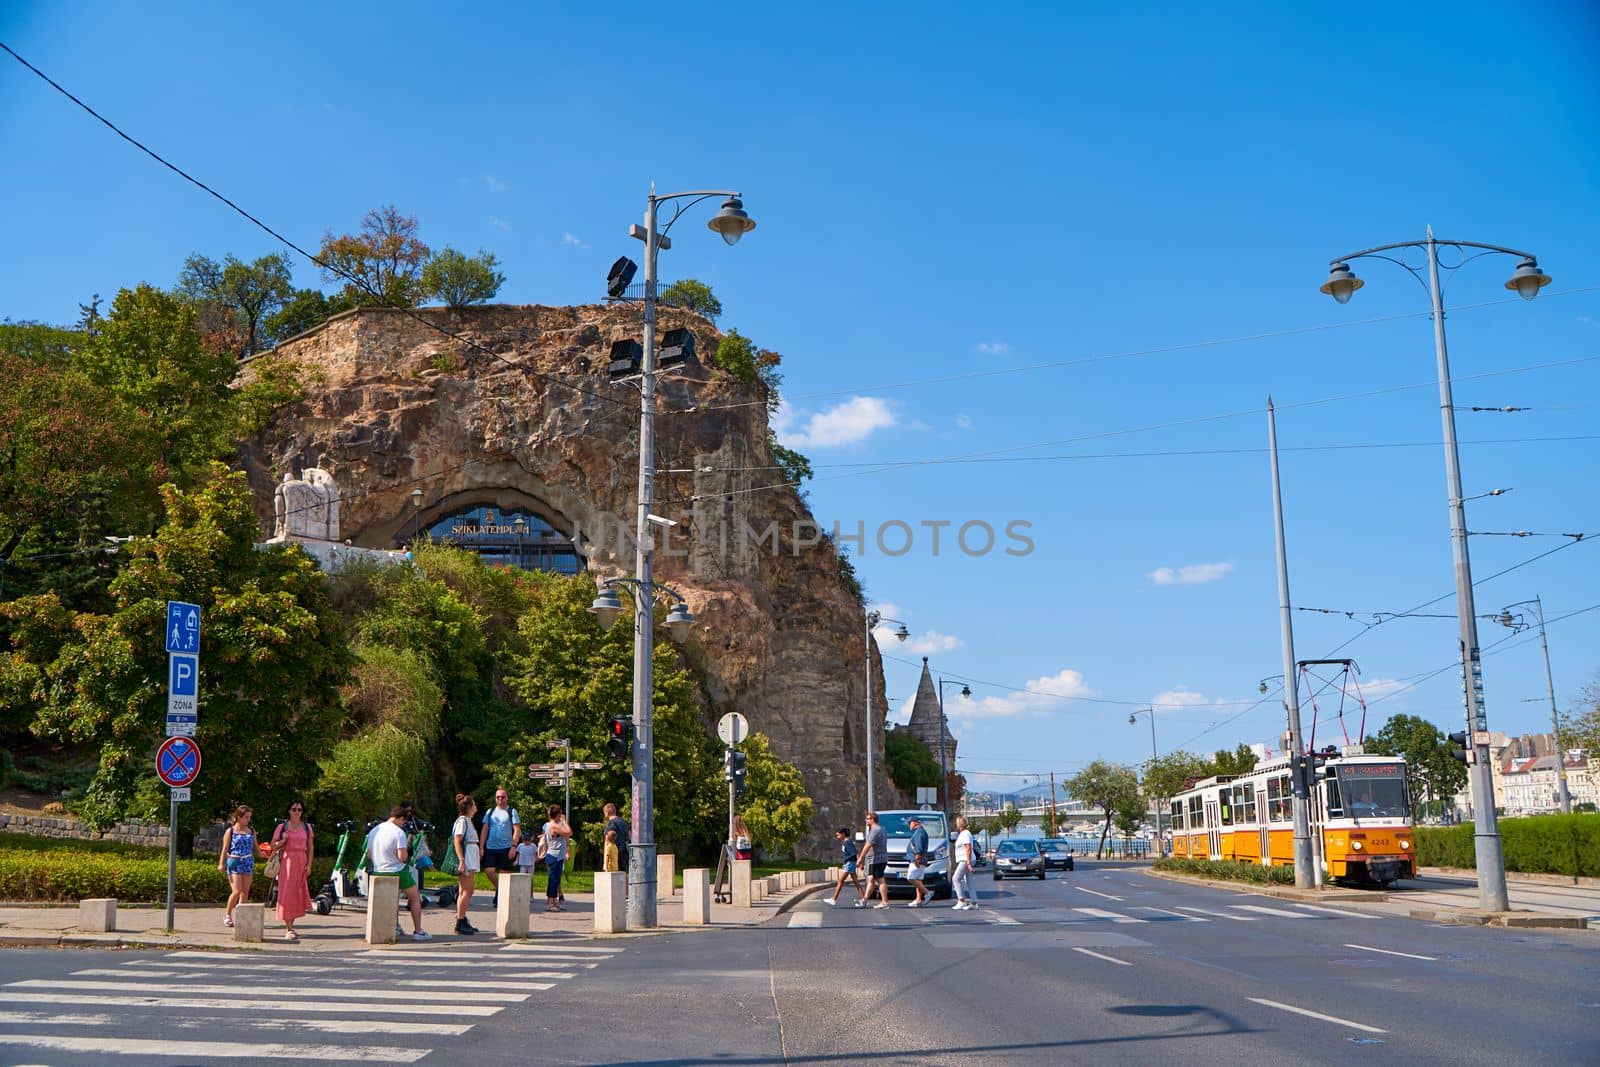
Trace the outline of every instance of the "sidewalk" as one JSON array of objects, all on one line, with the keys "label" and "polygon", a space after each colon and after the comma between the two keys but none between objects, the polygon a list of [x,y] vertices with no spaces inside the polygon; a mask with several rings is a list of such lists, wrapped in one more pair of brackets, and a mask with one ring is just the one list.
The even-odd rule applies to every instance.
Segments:
[{"label": "sidewalk", "polygon": [[[29,946],[242,949],[288,952],[346,952],[368,948],[363,938],[365,911],[358,908],[337,908],[328,917],[309,914],[297,921],[298,943],[283,942],[283,925],[268,908],[263,943],[235,942],[233,929],[222,926],[223,906],[212,906],[179,906],[175,913],[176,932],[165,933],[165,906],[129,905],[118,907],[116,933],[80,933],[78,907],[0,906],[0,948]],[[649,936],[656,933],[751,927],[766,922],[826,885],[817,883],[763,900],[748,909],[713,903],[710,926],[684,925],[682,894],[658,900],[658,929],[600,937]],[[547,914],[542,897],[535,900],[530,918],[530,938],[593,937],[593,894],[573,893],[567,895],[565,912]],[[424,908],[422,927],[434,936],[431,943],[458,946],[475,942],[494,942],[495,915],[488,892],[481,892],[473,898],[468,918],[481,932],[473,937],[454,934],[454,909]],[[410,935],[410,915],[401,911],[398,925]],[[410,947],[408,936],[398,943]]]}]

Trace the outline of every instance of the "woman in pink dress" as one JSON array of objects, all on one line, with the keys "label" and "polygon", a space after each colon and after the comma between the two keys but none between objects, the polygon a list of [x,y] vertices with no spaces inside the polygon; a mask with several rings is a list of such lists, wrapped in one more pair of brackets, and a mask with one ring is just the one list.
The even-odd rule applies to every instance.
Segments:
[{"label": "woman in pink dress", "polygon": [[272,842],[273,851],[279,856],[277,915],[286,925],[284,940],[294,942],[299,940],[294,923],[311,908],[308,879],[312,848],[312,829],[304,820],[304,804],[297,799],[289,805],[287,821],[276,829]]}]

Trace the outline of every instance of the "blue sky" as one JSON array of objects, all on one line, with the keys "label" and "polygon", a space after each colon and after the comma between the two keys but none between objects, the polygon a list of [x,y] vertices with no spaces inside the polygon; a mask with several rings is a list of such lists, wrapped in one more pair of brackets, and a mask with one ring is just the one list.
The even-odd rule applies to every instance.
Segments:
[{"label": "blue sky", "polygon": [[[117,122],[305,245],[390,201],[419,217],[429,243],[498,253],[510,302],[591,302],[649,188],[739,187],[760,228],[731,251],[689,217],[662,271],[712,283],[733,326],[786,356],[784,434],[818,465],[810,500],[824,524],[905,522],[919,533],[910,552],[891,558],[870,542],[857,564],[870,595],[915,636],[887,647],[888,691],[898,704],[914,691],[922,654],[948,675],[983,680],[970,703],[950,702],[965,772],[1068,773],[1095,756],[1133,762],[1149,755],[1147,724],[1128,725],[1129,705],[1155,700],[1162,749],[1274,740],[1282,725],[1276,699],[1251,710],[1259,678],[1280,672],[1263,404],[1275,397],[1283,456],[1293,601],[1343,614],[1296,613],[1298,653],[1312,659],[1357,635],[1374,612],[1401,612],[1452,590],[1438,406],[1426,295],[1398,266],[1357,263],[1368,286],[1343,308],[1317,293],[1331,256],[1425,234],[1532,249],[1556,281],[1530,305],[1500,288],[1515,261],[1491,256],[1449,276],[1446,298],[1458,406],[1530,406],[1524,414],[1460,414],[1465,492],[1515,491],[1468,505],[1471,530],[1600,533],[1594,442],[1600,358],[1600,16],[1578,2],[1530,8],[1476,3],[1287,15],[1278,5],[1119,11],[917,5],[730,13],[726,7],[485,7],[467,16],[420,4],[278,5],[270,19],[213,5],[6,5],[0,38]],[[8,208],[0,270],[0,317],[72,320],[80,301],[144,280],[170,285],[190,251],[253,257],[275,249],[265,235],[125,145],[8,59],[0,56],[0,199]],[[1400,710],[1458,729],[1461,701],[1455,670],[1403,686],[1455,661],[1456,625],[1450,617],[1386,621],[1351,643],[1375,723]],[[1600,603],[1600,547],[1583,542],[1479,586],[1479,614],[1542,593],[1551,619]],[[1490,725],[1515,732],[1547,727],[1539,647],[1518,637],[1486,654]],[[1552,625],[1551,650],[1562,704],[1600,668],[1600,610]],[[1030,555],[951,551],[951,531],[971,521],[1029,523]],[[1560,537],[1472,537],[1480,579],[1566,542]],[[936,557],[923,521],[951,520]],[[1485,648],[1509,632],[1484,623]]]}]

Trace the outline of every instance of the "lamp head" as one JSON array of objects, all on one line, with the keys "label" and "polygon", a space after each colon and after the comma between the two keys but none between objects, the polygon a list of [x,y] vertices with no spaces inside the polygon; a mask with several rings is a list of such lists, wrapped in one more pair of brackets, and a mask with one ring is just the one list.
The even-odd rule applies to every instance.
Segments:
[{"label": "lamp head", "polygon": [[1500,624],[1507,627],[1514,627],[1516,621],[1507,608],[1495,620]]},{"label": "lamp head", "polygon": [[964,684],[960,694],[963,699],[970,699],[972,695],[969,685]]},{"label": "lamp head", "polygon": [[1505,284],[1505,288],[1515,291],[1526,300],[1532,300],[1537,296],[1541,288],[1549,284],[1552,279],[1541,271],[1535,259],[1528,257],[1520,262],[1513,275]]},{"label": "lamp head", "polygon": [[1132,725],[1136,724],[1136,717],[1134,713],[1130,713],[1128,719],[1128,723]]},{"label": "lamp head", "polygon": [[668,612],[664,620],[664,624],[674,641],[681,643],[688,638],[691,629],[695,621],[694,617],[683,601],[678,601]]},{"label": "lamp head", "polygon": [[616,591],[612,588],[601,588],[598,592],[588,611],[596,616],[602,630],[609,630],[623,609]]},{"label": "lamp head", "polygon": [[720,211],[709,221],[708,227],[719,234],[726,243],[731,246],[737,243],[744,234],[754,229],[756,224],[743,208],[742,200],[736,195],[724,201]]},{"label": "lamp head", "polygon": [[902,643],[906,641],[910,635],[903,623],[898,625],[894,634],[897,640]]},{"label": "lamp head", "polygon": [[1364,282],[1351,271],[1348,264],[1343,262],[1337,262],[1331,265],[1328,279],[1320,288],[1321,292],[1332,297],[1341,304],[1348,303],[1354,292],[1363,286]]},{"label": "lamp head", "polygon": [[413,508],[419,508],[422,502],[423,494],[421,488],[414,488],[409,495]]},{"label": "lamp head", "polygon": [[1258,685],[1258,691],[1264,695],[1268,692],[1268,684],[1263,680]]},{"label": "lamp head", "polygon": [[519,516],[513,521],[513,528],[517,536],[523,536],[527,530],[527,523],[523,517]]}]

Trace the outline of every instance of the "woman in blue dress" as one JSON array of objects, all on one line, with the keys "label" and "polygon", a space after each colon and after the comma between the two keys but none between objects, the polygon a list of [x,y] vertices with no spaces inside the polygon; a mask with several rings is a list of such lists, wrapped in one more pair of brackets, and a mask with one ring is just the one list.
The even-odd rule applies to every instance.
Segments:
[{"label": "woman in blue dress", "polygon": [[227,901],[224,923],[228,928],[234,926],[234,910],[237,904],[248,900],[253,879],[255,855],[258,846],[255,834],[250,824],[253,813],[251,807],[240,805],[234,812],[221,844],[218,868],[227,875],[230,886],[230,894]]}]

